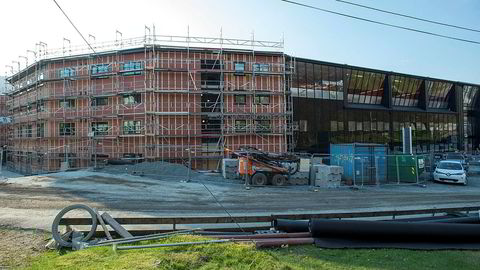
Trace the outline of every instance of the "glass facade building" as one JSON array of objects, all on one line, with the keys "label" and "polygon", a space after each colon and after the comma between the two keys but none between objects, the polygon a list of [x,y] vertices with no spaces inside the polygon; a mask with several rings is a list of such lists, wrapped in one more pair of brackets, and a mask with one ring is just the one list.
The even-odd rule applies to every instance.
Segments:
[{"label": "glass facade building", "polygon": [[330,143],[373,143],[388,144],[391,152],[402,152],[402,127],[412,127],[414,153],[444,152],[459,150],[471,151],[479,148],[478,124],[479,116],[477,95],[480,87],[476,85],[422,77],[311,60],[297,58],[290,60],[294,62],[295,71],[292,75],[290,88],[293,102],[294,138],[293,142],[295,151],[318,153],[328,153]]}]

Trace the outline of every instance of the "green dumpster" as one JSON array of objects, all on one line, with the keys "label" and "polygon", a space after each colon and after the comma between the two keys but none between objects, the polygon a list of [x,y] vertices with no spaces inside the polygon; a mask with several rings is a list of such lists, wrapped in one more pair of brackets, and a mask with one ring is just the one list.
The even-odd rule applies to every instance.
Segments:
[{"label": "green dumpster", "polygon": [[388,162],[387,177],[389,183],[417,183],[418,179],[425,169],[424,163],[424,159],[422,156],[406,155],[394,155],[392,156],[388,156],[387,161]]}]

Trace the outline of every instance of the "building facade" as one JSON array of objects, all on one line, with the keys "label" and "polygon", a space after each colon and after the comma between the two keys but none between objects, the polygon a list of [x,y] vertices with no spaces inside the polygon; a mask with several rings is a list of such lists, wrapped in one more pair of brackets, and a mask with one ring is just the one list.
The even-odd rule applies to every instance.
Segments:
[{"label": "building facade", "polygon": [[119,161],[131,160],[164,161],[185,163],[190,162],[195,169],[217,169],[220,159],[242,146],[251,146],[270,152],[287,152],[287,139],[292,133],[288,126],[291,106],[287,106],[287,68],[284,54],[280,52],[268,52],[219,48],[214,49],[183,47],[169,47],[145,44],[141,47],[111,51],[90,55],[79,55],[43,59],[7,79],[13,87],[9,93],[8,107],[12,120],[8,154],[8,165],[14,170],[26,173],[38,173],[56,171],[63,167],[78,168],[93,166],[101,160]]},{"label": "building facade", "polygon": [[[7,164],[11,169],[28,174],[58,171],[62,168],[81,168],[97,166],[99,162],[144,161],[164,161],[190,164],[197,169],[218,169],[222,158],[230,155],[231,151],[248,146],[271,152],[281,153],[289,151],[316,153],[329,153],[330,143],[375,143],[388,144],[391,152],[400,152],[402,148],[402,127],[412,127],[414,154],[462,150],[471,151],[479,148],[480,106],[478,99],[479,85],[423,77],[286,56],[282,50],[282,43],[225,39],[182,38],[210,47],[172,46],[159,45],[155,42],[158,37],[146,37],[140,40],[116,41],[113,49],[91,54],[71,54],[67,47],[57,52],[57,57],[38,50],[44,57],[33,64],[7,78],[10,86],[6,103],[9,117],[8,132]],[[171,41],[175,37],[168,37],[163,41]],[[127,48],[122,44],[134,44]],[[224,44],[233,45],[225,49]]]},{"label": "building facade", "polygon": [[375,143],[388,144],[392,152],[402,152],[402,127],[412,127],[414,153],[446,152],[459,150],[472,151],[479,147],[478,100],[479,85],[435,79],[365,68],[297,58],[295,62],[296,71],[292,78],[291,91],[293,98],[294,123],[298,128],[294,136],[295,150],[316,153],[329,153],[329,143]]}]

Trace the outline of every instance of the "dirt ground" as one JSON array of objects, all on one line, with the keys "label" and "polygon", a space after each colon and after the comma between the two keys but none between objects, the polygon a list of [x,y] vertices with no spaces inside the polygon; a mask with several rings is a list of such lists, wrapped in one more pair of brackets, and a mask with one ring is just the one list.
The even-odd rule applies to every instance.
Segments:
[{"label": "dirt ground", "polygon": [[0,269],[19,268],[26,265],[29,259],[42,253],[45,249],[44,247],[48,240],[46,240],[49,235],[47,232],[38,230],[28,230],[4,226],[0,226]]},{"label": "dirt ground", "polygon": [[240,215],[344,211],[373,209],[377,210],[408,209],[424,207],[437,207],[473,205],[478,206],[480,201],[480,177],[471,177],[467,186],[427,183],[426,187],[418,186],[395,186],[365,187],[358,189],[343,188],[335,189],[316,189],[305,186],[251,188],[249,191],[240,183],[216,181],[194,181],[186,183],[178,180],[160,180],[125,174],[113,174],[89,171],[64,172],[46,175],[22,177],[4,170],[0,176],[0,224],[24,228],[35,228],[49,230],[52,220],[61,209],[71,204],[83,203],[103,211],[107,211],[113,216],[186,216],[225,215],[225,213],[206,189],[203,182],[230,213]]}]

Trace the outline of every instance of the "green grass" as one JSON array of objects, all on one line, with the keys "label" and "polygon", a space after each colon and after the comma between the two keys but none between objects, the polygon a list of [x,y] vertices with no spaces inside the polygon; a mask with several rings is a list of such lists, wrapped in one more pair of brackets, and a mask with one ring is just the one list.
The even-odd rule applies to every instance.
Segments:
[{"label": "green grass", "polygon": [[[186,269],[437,269],[480,269],[480,252],[460,251],[437,251],[383,250],[329,250],[316,248],[310,245],[268,250],[257,250],[251,243],[221,243],[206,245],[148,249],[113,251],[111,247],[101,247],[72,252],[63,252],[49,251],[33,260],[30,269]],[[195,236],[176,236],[167,240],[154,242],[158,243],[206,240],[206,238]],[[142,244],[153,243],[153,242],[143,242]]]}]

